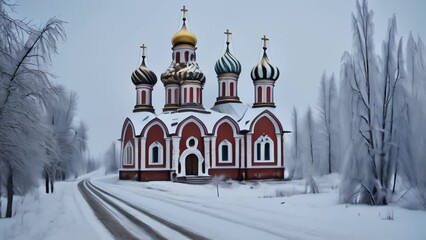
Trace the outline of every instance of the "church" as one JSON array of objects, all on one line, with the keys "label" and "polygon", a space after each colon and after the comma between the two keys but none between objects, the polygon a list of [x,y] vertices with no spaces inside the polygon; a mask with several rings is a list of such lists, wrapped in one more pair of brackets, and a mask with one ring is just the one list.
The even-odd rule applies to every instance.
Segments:
[{"label": "church", "polygon": [[170,66],[161,74],[160,79],[164,86],[165,96],[165,103],[161,113],[156,114],[152,104],[153,98],[153,87],[157,82],[157,75],[147,67],[145,45],[142,45],[142,64],[132,73],[131,78],[136,90],[136,103],[132,114],[127,117],[123,124],[119,141],[120,147],[120,161],[119,178],[143,181],[175,181],[181,179],[210,178],[216,175],[221,175],[228,179],[239,180],[270,179],[284,179],[284,128],[275,114],[274,91],[275,83],[280,75],[279,69],[270,63],[267,54],[267,37],[263,35],[263,55],[258,63],[251,70],[254,100],[250,105],[242,103],[238,95],[238,86],[241,69],[241,64],[229,50],[231,32],[226,31],[226,50],[221,58],[217,60],[214,68],[217,75],[217,97],[213,107],[207,110],[203,103],[203,88],[207,78],[196,61],[197,37],[186,27],[186,8],[182,7],[183,24],[180,30],[172,36],[172,58]]}]

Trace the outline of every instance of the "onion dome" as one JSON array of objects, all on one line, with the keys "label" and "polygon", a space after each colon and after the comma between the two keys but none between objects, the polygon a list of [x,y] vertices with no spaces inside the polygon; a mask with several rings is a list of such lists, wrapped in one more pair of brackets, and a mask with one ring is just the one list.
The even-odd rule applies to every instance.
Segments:
[{"label": "onion dome", "polygon": [[228,45],[225,54],[216,62],[215,67],[215,72],[219,75],[226,73],[233,73],[239,75],[241,72],[241,65],[239,61],[231,54],[229,50],[229,46]]},{"label": "onion dome", "polygon": [[270,63],[267,55],[266,52],[267,47],[266,46],[266,41],[270,39],[267,39],[265,35],[262,39],[263,41],[264,39],[264,45],[263,47],[264,51],[263,56],[257,65],[252,69],[251,73],[251,77],[253,81],[264,79],[267,79],[276,81],[278,78],[280,73],[278,68]]},{"label": "onion dome", "polygon": [[171,40],[172,45],[175,46],[181,44],[189,44],[193,46],[196,46],[197,42],[197,37],[191,32],[187,29],[186,24],[184,21],[182,28],[176,33],[174,35]]},{"label": "onion dome", "polygon": [[131,78],[132,82],[136,85],[143,84],[155,85],[157,81],[157,77],[153,71],[152,71],[148,68],[147,67],[145,63],[145,49],[146,49],[145,45],[140,46],[143,50],[142,58],[142,62],[139,68],[138,68],[132,73]]},{"label": "onion dome", "polygon": [[204,84],[206,80],[206,78],[204,74],[201,70],[198,64],[194,62],[192,62],[186,67],[180,70],[176,73],[178,79],[181,81],[191,80],[200,81],[201,84]]},{"label": "onion dome", "polygon": [[168,69],[163,73],[161,75],[161,81],[162,81],[164,85],[173,84],[178,84],[180,83],[180,79],[177,74],[179,71],[188,66],[184,63],[176,63],[172,62]]}]

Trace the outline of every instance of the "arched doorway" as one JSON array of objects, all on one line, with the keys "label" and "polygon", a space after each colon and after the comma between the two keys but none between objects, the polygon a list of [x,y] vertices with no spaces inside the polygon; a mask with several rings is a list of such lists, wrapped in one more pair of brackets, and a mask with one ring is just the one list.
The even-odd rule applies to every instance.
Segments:
[{"label": "arched doorway", "polygon": [[186,175],[194,175],[198,176],[198,157],[194,154],[190,154],[186,157],[185,164]]}]

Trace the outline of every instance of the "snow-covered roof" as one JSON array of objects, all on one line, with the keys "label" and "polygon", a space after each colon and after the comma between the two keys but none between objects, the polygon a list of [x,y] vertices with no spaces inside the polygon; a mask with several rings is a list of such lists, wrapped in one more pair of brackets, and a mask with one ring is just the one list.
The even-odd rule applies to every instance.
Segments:
[{"label": "snow-covered roof", "polygon": [[175,134],[180,123],[191,116],[198,118],[203,124],[205,126],[208,133],[212,133],[215,125],[222,118],[227,116],[234,120],[239,125],[239,129],[244,131],[250,130],[249,128],[258,115],[267,110],[274,114],[274,108],[252,108],[248,105],[243,103],[224,103],[213,107],[211,111],[201,112],[192,111],[178,112],[164,112],[156,115],[156,114],[148,112],[134,112],[129,118],[135,128],[136,135],[140,134],[145,126],[154,119],[157,118],[163,122],[169,134]]}]

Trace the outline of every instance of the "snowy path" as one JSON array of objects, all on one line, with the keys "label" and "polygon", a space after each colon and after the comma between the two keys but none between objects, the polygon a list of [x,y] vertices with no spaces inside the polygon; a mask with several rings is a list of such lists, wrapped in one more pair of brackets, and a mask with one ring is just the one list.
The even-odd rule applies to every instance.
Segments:
[{"label": "snowy path", "polygon": [[206,239],[206,238],[168,221],[113,195],[95,186],[89,180],[84,180],[79,183],[79,188],[83,195],[89,203],[96,214],[101,221],[114,236],[118,239],[202,239]]},{"label": "snowy path", "polygon": [[109,183],[104,181],[94,180],[93,182],[100,188],[104,189],[119,198],[125,199],[132,204],[141,207],[154,214],[183,225],[201,233],[212,239],[321,239],[344,239],[344,237],[317,228],[319,223],[310,227],[306,226],[302,228],[298,225],[298,221],[305,221],[308,219],[297,219],[293,221],[278,221],[280,214],[272,211],[265,213],[265,209],[258,209],[238,204],[216,204],[213,202],[203,202],[196,198],[193,199],[171,194],[158,189],[137,188]]}]

